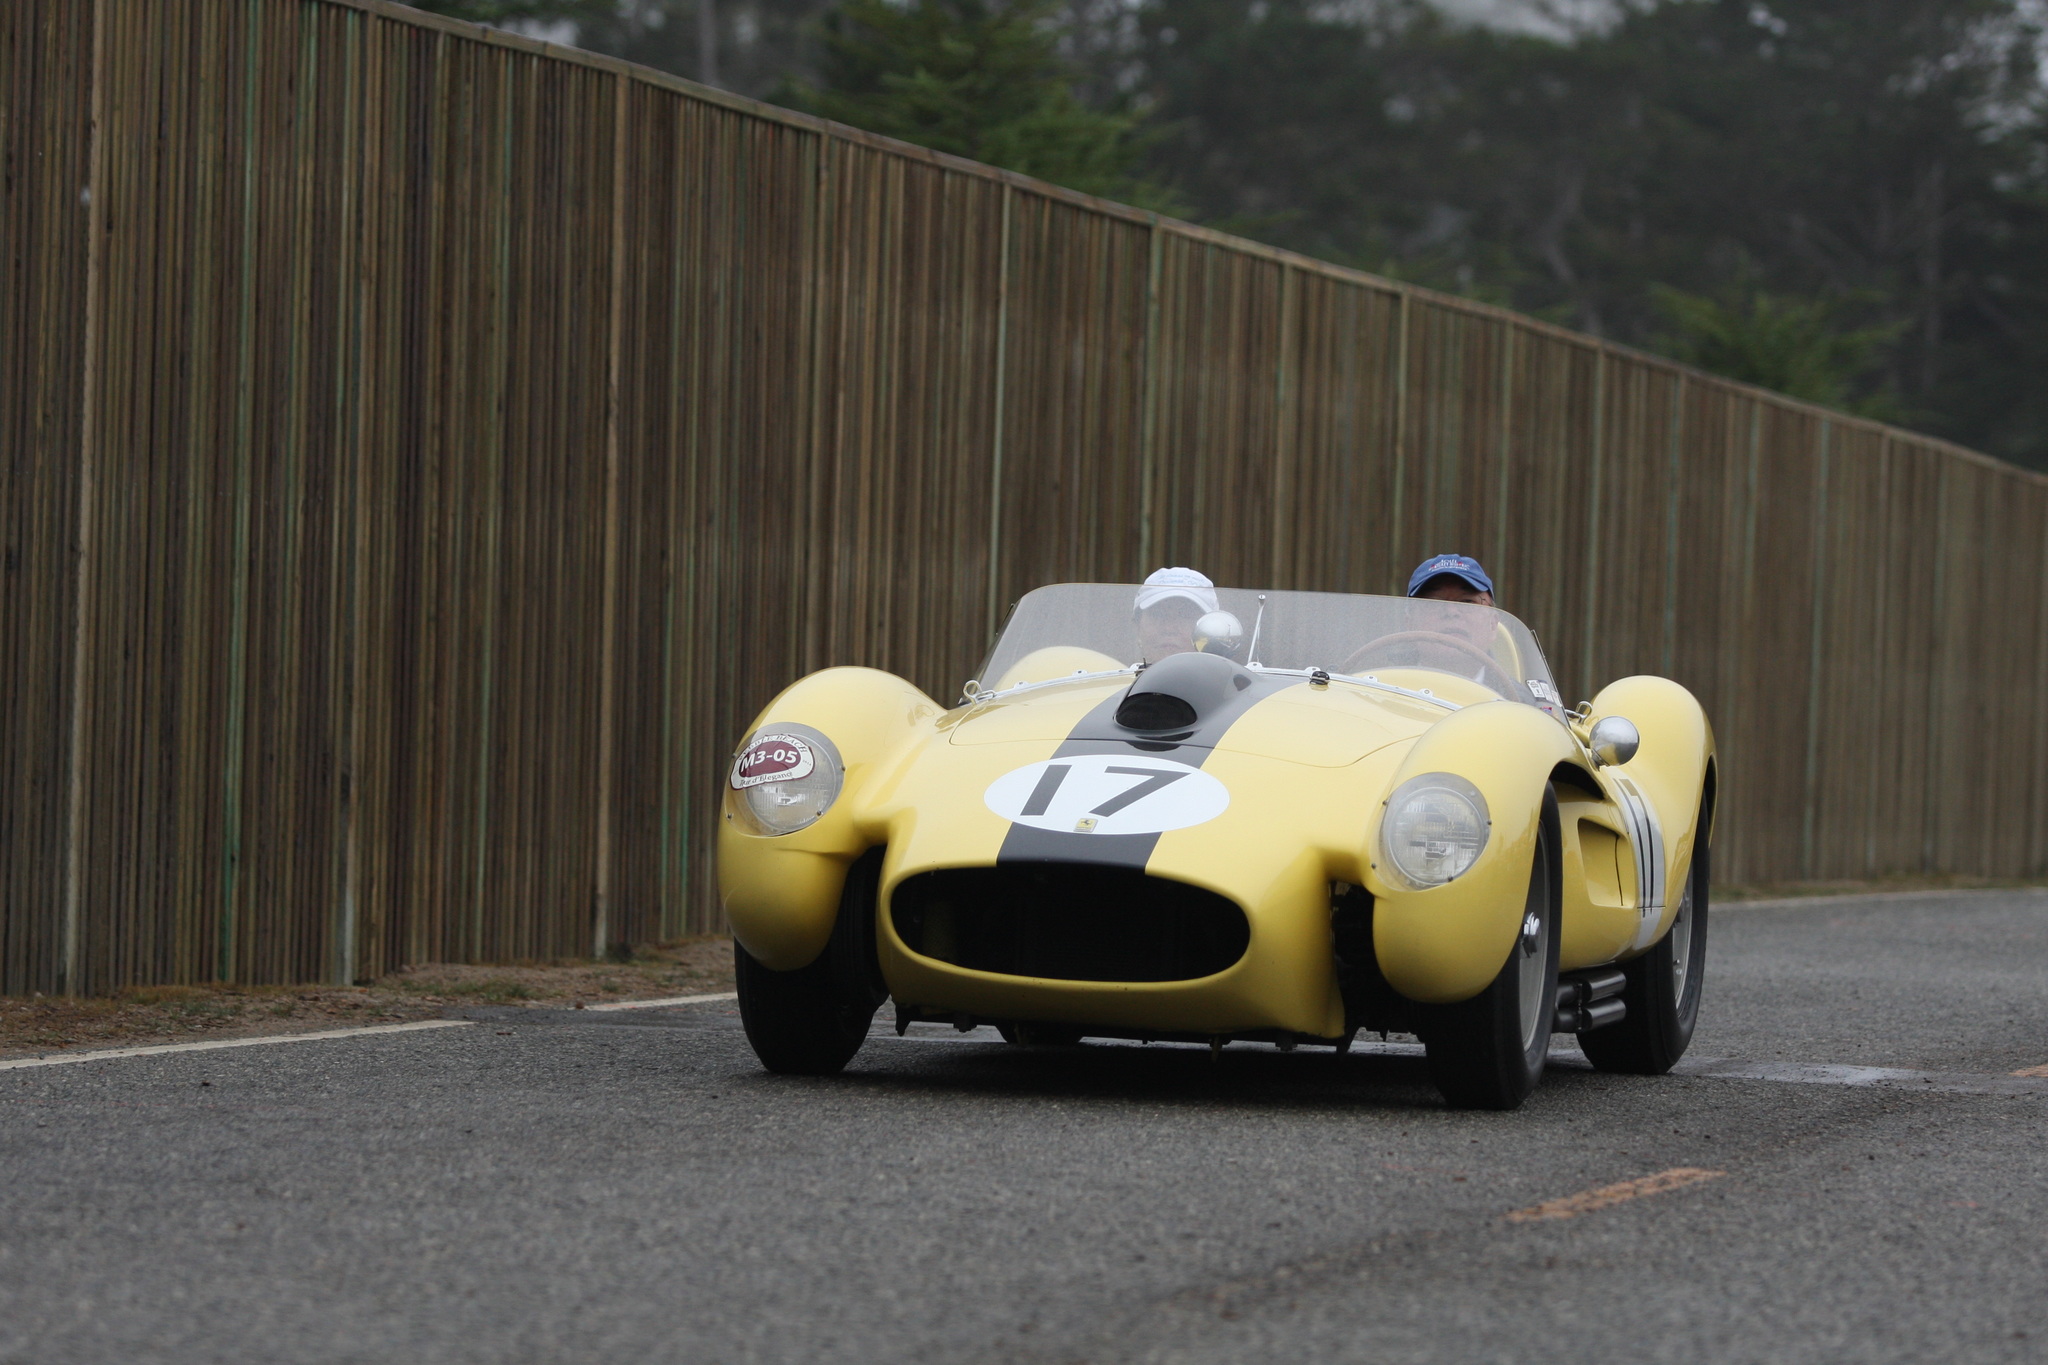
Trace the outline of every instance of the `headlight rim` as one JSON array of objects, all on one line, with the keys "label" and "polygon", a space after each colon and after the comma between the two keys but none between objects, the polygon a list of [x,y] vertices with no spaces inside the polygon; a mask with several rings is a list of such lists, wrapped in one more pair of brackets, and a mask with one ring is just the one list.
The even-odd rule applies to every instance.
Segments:
[{"label": "headlight rim", "polygon": [[[784,722],[759,725],[729,758],[724,796],[728,818],[748,833],[763,838],[782,838],[812,828],[830,812],[845,790],[845,764],[835,744],[822,731],[799,723]],[[812,812],[799,822],[779,828],[764,820],[754,799],[757,793],[767,795],[789,784],[775,779],[740,787],[739,762],[755,747],[775,738],[796,739],[810,750],[814,765],[811,773],[794,781],[826,787],[825,795]]]},{"label": "headlight rim", "polygon": [[[1414,775],[1401,782],[1383,802],[1378,836],[1379,866],[1386,879],[1405,891],[1429,891],[1453,884],[1476,868],[1491,841],[1493,823],[1489,805],[1476,784],[1454,772],[1434,771]],[[1424,792],[1443,791],[1466,804],[1478,830],[1469,861],[1457,870],[1436,880],[1416,873],[1398,858],[1390,835],[1405,807]]]}]

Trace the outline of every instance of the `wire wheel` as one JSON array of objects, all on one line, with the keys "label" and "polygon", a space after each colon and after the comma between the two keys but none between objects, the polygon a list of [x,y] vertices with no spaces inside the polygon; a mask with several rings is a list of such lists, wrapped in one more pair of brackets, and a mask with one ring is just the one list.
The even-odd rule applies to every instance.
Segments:
[{"label": "wire wheel", "polygon": [[1556,802],[1547,791],[1520,926],[1507,958],[1493,982],[1473,1000],[1428,1009],[1421,1024],[1431,1078],[1451,1107],[1508,1110],[1518,1107],[1540,1080],[1547,1056],[1555,1013],[1560,938]]}]

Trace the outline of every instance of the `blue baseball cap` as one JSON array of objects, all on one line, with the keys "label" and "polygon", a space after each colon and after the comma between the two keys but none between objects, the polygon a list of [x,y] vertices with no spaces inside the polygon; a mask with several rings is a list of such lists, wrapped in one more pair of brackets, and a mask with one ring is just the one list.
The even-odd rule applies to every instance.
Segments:
[{"label": "blue baseball cap", "polygon": [[1412,597],[1430,580],[1438,576],[1448,574],[1461,580],[1477,591],[1493,593],[1493,582],[1476,559],[1458,554],[1443,554],[1426,559],[1412,574],[1408,584],[1406,595]]}]

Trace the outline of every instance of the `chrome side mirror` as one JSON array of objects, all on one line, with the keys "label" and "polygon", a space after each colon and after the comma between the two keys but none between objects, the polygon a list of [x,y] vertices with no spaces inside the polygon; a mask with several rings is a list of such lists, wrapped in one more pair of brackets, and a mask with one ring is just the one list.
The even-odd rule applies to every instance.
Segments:
[{"label": "chrome side mirror", "polygon": [[1601,766],[1625,765],[1638,753],[1641,741],[1639,730],[1630,720],[1619,716],[1611,716],[1602,719],[1593,726],[1589,737],[1588,746],[1597,764]]},{"label": "chrome side mirror", "polygon": [[1240,619],[1231,612],[1219,610],[1205,614],[1196,621],[1193,633],[1197,650],[1201,652],[1219,654],[1235,658],[1244,636],[1244,629]]}]

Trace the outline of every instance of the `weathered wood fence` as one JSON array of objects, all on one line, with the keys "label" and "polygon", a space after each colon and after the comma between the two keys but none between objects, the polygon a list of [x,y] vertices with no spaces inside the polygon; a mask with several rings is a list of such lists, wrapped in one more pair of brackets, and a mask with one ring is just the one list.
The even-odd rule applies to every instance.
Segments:
[{"label": "weathered wood fence", "polygon": [[651,72],[434,19],[375,0],[7,0],[0,14],[0,990],[103,991],[136,981],[351,979],[411,961],[569,955],[716,925],[708,846],[721,761],[749,715],[788,679],[829,662],[876,663],[950,697],[1014,595],[1047,580],[1126,580],[1171,561],[1241,584],[1390,592],[1422,554],[1455,547],[1483,556],[1571,689],[1642,669],[1674,675],[1703,696],[1723,744],[1722,876],[1772,880],[1926,870],[2031,875],[2048,863],[2048,480],[1919,437],[1781,400],[1526,319],[1318,263],[738,100]]}]

